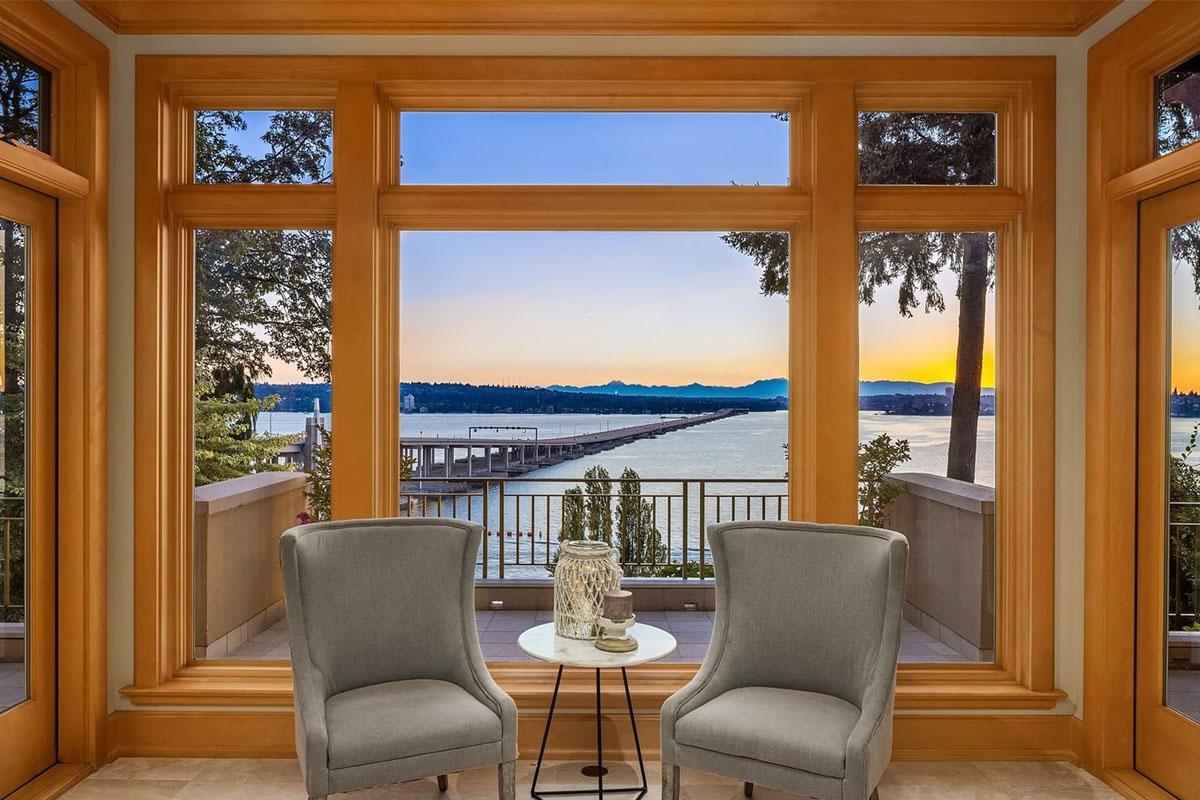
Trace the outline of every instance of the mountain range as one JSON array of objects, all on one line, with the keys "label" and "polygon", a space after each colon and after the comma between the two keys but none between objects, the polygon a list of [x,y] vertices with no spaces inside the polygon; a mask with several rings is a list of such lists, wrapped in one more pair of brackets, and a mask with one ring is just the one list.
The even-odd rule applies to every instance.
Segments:
[{"label": "mountain range", "polygon": [[[772,398],[785,397],[787,393],[787,379],[783,378],[761,379],[742,386],[727,386],[707,385],[695,382],[684,385],[658,385],[632,384],[615,380],[604,384],[580,386],[556,384],[545,387],[552,390],[581,393],[638,396],[745,398]],[[925,383],[913,381],[878,380],[874,381],[861,381],[859,385],[860,396],[904,394],[944,394],[946,389],[953,386],[952,382]],[[984,387],[983,394],[993,394],[995,389]]]}]

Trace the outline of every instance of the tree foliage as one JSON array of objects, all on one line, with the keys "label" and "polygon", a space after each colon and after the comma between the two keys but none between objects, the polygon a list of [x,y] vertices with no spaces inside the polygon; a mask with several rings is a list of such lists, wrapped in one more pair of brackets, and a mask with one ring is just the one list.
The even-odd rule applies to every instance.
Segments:
[{"label": "tree foliage", "polygon": [[331,179],[332,134],[333,116],[331,111],[290,110],[273,112],[267,131],[260,137],[268,151],[262,156],[247,155],[230,134],[246,132],[248,125],[243,111],[205,110],[196,112],[195,172],[198,183],[329,183]]},{"label": "tree foliage", "polygon": [[605,468],[595,464],[584,473],[584,489],[586,497],[585,508],[585,524],[588,538],[612,544],[612,485],[611,476]]},{"label": "tree foliage", "polygon": [[656,523],[653,504],[642,496],[641,476],[633,469],[628,467],[622,473],[618,493],[616,513],[616,528],[618,557],[626,576],[650,575],[654,573],[654,566],[667,560],[668,555]]},{"label": "tree foliage", "polygon": [[[271,361],[291,363],[312,381],[330,381],[332,238],[327,230],[203,229],[195,232],[195,270],[196,485],[274,467],[270,457],[291,438],[256,434],[255,425],[258,411],[272,409],[277,399],[256,401],[254,383],[271,376]],[[196,181],[202,183],[328,183],[331,148],[332,114],[327,111],[275,111],[262,140],[267,150],[263,156],[248,155],[236,140],[248,128],[243,111],[201,111],[196,114]],[[327,514],[329,485],[312,487],[317,515]],[[329,458],[327,440],[314,458]],[[312,475],[328,474],[326,468],[313,463]]]},{"label": "tree foliage", "polygon": [[890,482],[885,479],[898,465],[911,459],[909,440],[902,439],[894,440],[886,432],[859,446],[858,468],[859,525],[874,527],[885,527],[888,507],[905,490],[902,485]]},{"label": "tree foliage", "polygon": [[24,60],[0,46],[0,136],[34,147],[38,147],[41,129],[45,121],[39,103],[41,74]]},{"label": "tree foliage", "polygon": [[1164,154],[1200,140],[1200,114],[1179,100],[1176,95],[1182,88],[1185,92],[1188,87],[1179,87],[1186,82],[1194,84],[1200,71],[1200,56],[1196,56],[1157,76],[1155,83],[1156,107],[1156,153]]},{"label": "tree foliage", "polygon": [[[613,481],[607,470],[599,465],[592,465],[584,474],[583,487],[575,486],[563,491],[561,525],[558,538],[560,542],[587,539],[604,542],[617,549],[619,561],[627,576],[654,574],[653,564],[667,560],[667,553],[656,525],[652,503],[642,497],[640,475],[630,467],[622,472],[614,509]],[[558,557],[557,551],[552,558],[551,573]]]},{"label": "tree foliage", "polygon": [[[929,313],[942,313],[947,305],[936,280],[944,268],[956,273],[960,312],[957,367],[947,475],[973,481],[981,375],[986,291],[994,285],[994,261],[992,239],[987,233],[956,232],[864,232],[859,241],[859,293],[862,304],[871,305],[882,286],[899,284],[899,314],[909,318],[918,307]],[[987,185],[995,183],[996,137],[993,114],[864,112],[859,115],[859,179],[862,184]],[[722,237],[727,244],[751,258],[761,272],[760,287],[764,295],[786,295],[788,291],[788,236],[778,232],[732,232]]]},{"label": "tree foliage", "polygon": [[1168,618],[1174,630],[1186,627],[1183,615],[1189,608],[1192,613],[1191,624],[1200,626],[1200,467],[1191,462],[1200,436],[1200,424],[1194,427],[1182,454],[1169,456],[1170,535],[1172,539],[1168,557],[1185,580],[1176,582],[1174,569],[1169,570],[1172,583],[1169,602],[1175,612]]},{"label": "tree foliage", "polygon": [[277,463],[277,457],[280,449],[296,440],[296,436],[263,434],[253,435],[249,421],[261,410],[270,410],[278,399],[274,396],[262,399],[214,394],[211,382],[197,377],[194,404],[194,482],[198,486],[265,471],[288,471],[291,466]]}]

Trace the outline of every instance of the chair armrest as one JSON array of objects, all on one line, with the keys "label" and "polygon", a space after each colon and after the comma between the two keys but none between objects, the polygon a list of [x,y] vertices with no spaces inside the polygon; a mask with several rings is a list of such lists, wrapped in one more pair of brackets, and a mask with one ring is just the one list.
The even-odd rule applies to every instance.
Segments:
[{"label": "chair armrest", "polygon": [[730,677],[720,667],[725,650],[726,626],[723,619],[719,619],[708,649],[699,670],[692,680],[663,703],[660,714],[662,760],[664,764],[675,764],[675,726],[680,717],[712,700],[734,687]]},{"label": "chair armrest", "polygon": [[477,633],[472,631],[475,640],[474,647],[467,647],[467,663],[473,686],[463,687],[475,695],[483,694],[481,700],[492,707],[493,711],[500,717],[502,734],[502,754],[504,762],[517,759],[516,737],[517,733],[517,710],[515,702],[496,682],[488,670],[484,661],[478,644]]},{"label": "chair armrest", "polygon": [[847,741],[844,796],[867,797],[878,784],[890,760],[892,745],[894,682],[882,698],[874,698],[864,708]]},{"label": "chair armrest", "polygon": [[315,686],[318,681],[310,673],[308,681],[302,681],[299,677],[295,680],[294,702],[297,754],[309,793],[315,796],[326,796],[329,792],[328,755],[328,734],[325,712],[326,697],[323,688]]}]

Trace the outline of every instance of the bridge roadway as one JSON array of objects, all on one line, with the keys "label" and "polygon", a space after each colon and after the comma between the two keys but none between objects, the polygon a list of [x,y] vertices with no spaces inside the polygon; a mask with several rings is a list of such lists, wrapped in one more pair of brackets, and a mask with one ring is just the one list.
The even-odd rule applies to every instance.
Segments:
[{"label": "bridge roadway", "polygon": [[408,437],[401,434],[401,455],[414,460],[412,479],[450,479],[516,476],[546,466],[617,447],[638,439],[654,437],[666,433],[746,413],[744,409],[731,408],[698,415],[574,436],[531,439],[480,438],[474,437]]}]

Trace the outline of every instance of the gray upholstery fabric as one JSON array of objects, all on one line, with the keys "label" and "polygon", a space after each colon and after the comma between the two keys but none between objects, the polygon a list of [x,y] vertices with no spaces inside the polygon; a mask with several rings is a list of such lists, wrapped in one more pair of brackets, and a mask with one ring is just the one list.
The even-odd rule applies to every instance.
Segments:
[{"label": "gray upholstery fabric", "polygon": [[[716,572],[717,609],[712,642],[696,678],[663,704],[661,736],[664,772],[680,764],[815,797],[867,800],[890,758],[892,713],[908,543],[899,533],[871,528],[779,522],[733,522],[708,527]],[[765,710],[767,697],[775,699],[775,709]],[[843,751],[840,759],[830,751],[837,745]]]},{"label": "gray upholstery fabric", "polygon": [[330,738],[329,765],[335,769],[398,759],[495,742],[501,739],[501,722],[498,716],[457,685],[443,681],[415,679],[362,687],[331,696],[326,703],[326,718]]},{"label": "gray upholstery fabric", "polygon": [[282,534],[280,555],[288,613],[297,723],[297,748],[309,795],[317,796],[510,761],[516,758],[516,704],[494,683],[483,662],[474,616],[474,573],[483,529],[477,524],[445,519],[408,518],[389,520],[358,520],[298,526]]},{"label": "gray upholstery fabric", "polygon": [[676,742],[697,748],[764,761],[842,779],[845,773],[845,745],[860,713],[856,706],[829,695],[790,689],[759,687],[745,687],[728,691],[681,717],[676,724]]}]

